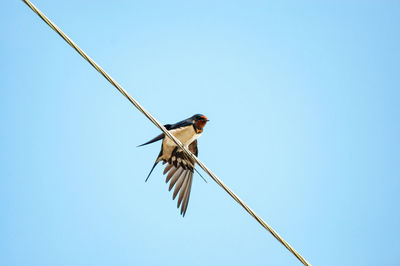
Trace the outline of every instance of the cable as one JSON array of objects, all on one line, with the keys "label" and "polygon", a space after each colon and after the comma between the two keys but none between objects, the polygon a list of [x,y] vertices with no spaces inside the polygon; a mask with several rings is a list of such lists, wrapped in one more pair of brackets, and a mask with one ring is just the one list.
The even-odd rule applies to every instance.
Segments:
[{"label": "cable", "polygon": [[117,89],[141,112],[162,131],[163,131],[165,135],[174,141],[177,145],[180,148],[191,158],[220,186],[237,202],[268,231],[283,245],[305,265],[311,265],[271,227],[249,207],[232,191],[214,174],[194,155],[177,139],[135,100],[110,76],[95,62],[82,50],[64,33],[38,9],[28,0],[21,0],[26,4],[49,26],[56,32],[103,76]]}]

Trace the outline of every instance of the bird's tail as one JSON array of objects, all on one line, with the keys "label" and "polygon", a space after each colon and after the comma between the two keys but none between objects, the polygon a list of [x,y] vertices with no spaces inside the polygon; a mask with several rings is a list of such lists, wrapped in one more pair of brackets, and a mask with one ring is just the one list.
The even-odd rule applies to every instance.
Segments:
[{"label": "bird's tail", "polygon": [[146,179],[145,180],[146,183],[149,178],[152,172],[158,163],[158,161],[156,161],[151,169],[151,170]]},{"label": "bird's tail", "polygon": [[163,153],[162,148],[156,160],[149,173],[146,179],[145,180],[146,183],[149,178],[151,174],[156,166],[161,160],[162,153],[162,151]]}]

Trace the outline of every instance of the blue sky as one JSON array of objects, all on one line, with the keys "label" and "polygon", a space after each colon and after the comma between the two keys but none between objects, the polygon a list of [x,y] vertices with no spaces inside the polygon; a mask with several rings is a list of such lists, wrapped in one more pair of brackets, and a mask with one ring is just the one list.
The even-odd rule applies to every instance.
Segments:
[{"label": "blue sky", "polygon": [[[36,0],[35,4],[162,123],[172,123],[201,112],[211,119],[199,141],[199,158],[313,265],[399,265],[400,142],[400,72],[400,6],[398,1],[186,1],[54,1]],[[159,151],[159,143],[139,148],[135,147],[160,133],[155,127],[20,1],[7,1],[0,19],[0,67],[2,74],[0,105],[1,130],[0,137],[0,265],[254,265],[300,265],[298,261],[209,178],[208,184],[195,177],[188,210],[184,219],[180,216],[162,175],[162,166],[157,167],[147,184],[144,180]]]}]

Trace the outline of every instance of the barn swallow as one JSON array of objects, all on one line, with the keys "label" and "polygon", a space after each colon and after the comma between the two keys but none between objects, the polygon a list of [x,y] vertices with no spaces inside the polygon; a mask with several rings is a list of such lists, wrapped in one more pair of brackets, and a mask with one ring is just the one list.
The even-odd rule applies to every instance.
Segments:
[{"label": "barn swallow", "polygon": [[[179,192],[177,207],[181,206],[181,214],[185,216],[189,199],[193,177],[195,161],[190,158],[169,138],[165,138],[165,134],[163,133],[138,147],[146,145],[157,141],[162,140],[161,150],[151,170],[146,179],[147,181],[155,167],[161,160],[163,164],[168,163],[164,170],[163,174],[169,173],[166,178],[166,182],[167,184],[170,180],[169,191],[175,186],[173,194],[173,200]],[[207,117],[201,114],[196,114],[189,118],[173,124],[164,125],[165,128],[196,156],[198,155],[197,138],[200,137],[204,127],[208,121]]]}]

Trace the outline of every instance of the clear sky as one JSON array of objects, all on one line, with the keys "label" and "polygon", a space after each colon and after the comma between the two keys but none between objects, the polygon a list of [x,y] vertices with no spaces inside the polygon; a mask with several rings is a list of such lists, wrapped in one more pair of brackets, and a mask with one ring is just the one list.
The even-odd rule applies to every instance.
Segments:
[{"label": "clear sky", "polygon": [[[313,265],[400,265],[400,194],[400,30],[400,1],[394,1],[65,1],[34,0],[35,4],[46,14],[162,123],[173,123],[200,112],[211,119],[199,141],[199,158]],[[160,143],[138,148],[136,146],[161,133],[117,91],[26,6],[20,1],[7,1],[2,4],[0,55],[1,85],[0,110],[0,266],[110,265],[301,265],[297,260],[208,177],[207,184],[196,175],[186,216],[181,218],[164,179],[159,165],[148,182],[144,181],[160,149]]]}]

